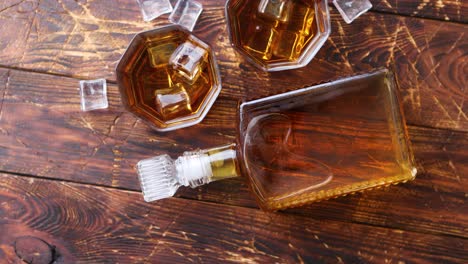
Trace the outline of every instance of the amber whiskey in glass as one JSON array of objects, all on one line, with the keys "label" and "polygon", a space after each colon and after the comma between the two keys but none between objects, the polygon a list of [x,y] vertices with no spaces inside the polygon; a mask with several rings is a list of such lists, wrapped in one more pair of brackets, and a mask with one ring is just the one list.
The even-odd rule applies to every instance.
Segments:
[{"label": "amber whiskey in glass", "polygon": [[218,67],[211,48],[186,30],[179,26],[171,25],[138,34],[132,41],[116,68],[117,79],[123,103],[127,109],[147,122],[158,131],[167,131],[192,125],[201,121],[220,92],[221,84]]},{"label": "amber whiskey in glass", "polygon": [[330,20],[326,1],[318,0],[229,0],[226,5],[226,14],[230,36],[233,46],[257,66],[268,71],[273,71],[297,68],[306,65],[315,55],[327,38],[330,32]]}]

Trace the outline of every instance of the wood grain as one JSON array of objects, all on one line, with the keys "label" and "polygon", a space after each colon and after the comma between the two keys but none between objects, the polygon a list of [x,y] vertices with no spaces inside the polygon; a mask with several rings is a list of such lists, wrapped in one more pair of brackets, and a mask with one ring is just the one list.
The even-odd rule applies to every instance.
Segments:
[{"label": "wood grain", "polygon": [[53,260],[57,263],[85,262],[99,263],[106,262],[133,263],[137,262],[162,263],[221,263],[332,263],[336,262],[397,263],[461,263],[466,262],[465,249],[468,241],[458,238],[437,236],[357,224],[315,220],[308,217],[293,216],[288,214],[268,214],[258,210],[232,206],[226,206],[174,198],[151,204],[142,202],[138,193],[104,188],[13,176],[0,174],[0,233],[5,234],[0,237],[0,257],[7,262],[19,262],[19,256],[25,256],[19,244],[27,237],[30,243],[36,245],[36,251],[45,252],[49,246],[54,248]]},{"label": "wood grain", "polygon": [[[255,68],[234,51],[230,44],[224,18],[224,1],[203,1],[205,9],[197,25],[194,33],[213,47],[220,63],[223,83],[222,95],[234,98],[257,98],[335,78],[349,74],[395,63],[402,89],[405,111],[411,124],[468,131],[468,123],[466,99],[467,75],[467,53],[468,39],[465,35],[468,25],[374,13],[368,13],[351,25],[346,25],[336,11],[332,10],[332,35],[313,61],[307,67],[297,70],[269,74]],[[135,3],[123,0],[87,1],[25,0],[3,10],[0,14],[0,64],[5,66],[85,78],[106,78],[111,81],[115,80],[114,67],[131,39],[136,32],[149,29],[167,22],[163,17],[154,23],[143,23]],[[388,5],[395,6],[410,1],[390,1]]]},{"label": "wood grain", "polygon": [[[375,13],[368,13],[351,25],[346,25],[332,7],[332,35],[312,63],[303,69],[267,74],[248,63],[230,47],[223,12],[224,1],[202,0],[205,9],[194,33],[214,48],[221,68],[223,83],[223,93],[201,125],[165,134],[155,133],[121,107],[115,85],[109,85],[110,106],[108,110],[85,113],[79,111],[78,78],[106,77],[112,83],[115,79],[113,69],[134,33],[166,23],[167,15],[153,23],[143,23],[135,1],[117,0],[88,1],[60,0],[8,0],[0,2],[0,66],[25,70],[0,69],[0,171],[98,185],[102,187],[5,175],[0,176],[0,257],[11,262],[49,260],[67,263],[79,260],[90,262],[188,262],[325,262],[408,262],[465,263],[468,211],[466,204],[468,166],[468,124],[466,100],[468,40],[465,35],[468,25]],[[139,159],[167,152],[174,157],[187,149],[210,147],[235,140],[235,111],[238,100],[262,97],[394,63],[398,75],[412,143],[420,173],[414,182],[384,189],[314,204],[273,215],[260,212],[242,179],[233,179],[179,192],[178,196],[186,199],[171,199],[151,204],[142,203],[134,166]],[[468,16],[465,1],[431,1],[383,0],[373,2],[375,11],[446,20],[465,23]],[[51,74],[30,73],[26,71],[46,72]],[[134,191],[111,189],[104,186]]]},{"label": "wood grain", "polygon": [[455,21],[464,23],[468,22],[468,2],[461,0],[446,0],[438,1],[416,0],[375,0],[371,1],[373,5],[373,10],[383,12],[387,12],[395,14],[436,19],[448,21]]},{"label": "wood grain", "polygon": [[[134,190],[140,190],[134,167],[138,160],[167,152],[174,157],[189,149],[211,147],[234,141],[236,133],[235,118],[237,101],[231,97],[221,96],[205,119],[200,125],[168,133],[156,133],[121,107],[116,86],[109,85],[110,109],[84,113],[79,110],[78,79],[9,70],[0,70],[0,77],[6,85],[4,91],[3,109],[0,113],[0,170],[10,172]],[[468,133],[411,126],[409,130],[419,172],[416,181],[390,188],[316,204],[306,208],[296,209],[291,212],[316,219],[348,221],[426,232],[466,237],[467,208],[465,203],[467,188],[466,176],[468,172]],[[242,206],[257,207],[242,178],[214,183],[195,189],[183,189],[178,195],[186,198]]]}]

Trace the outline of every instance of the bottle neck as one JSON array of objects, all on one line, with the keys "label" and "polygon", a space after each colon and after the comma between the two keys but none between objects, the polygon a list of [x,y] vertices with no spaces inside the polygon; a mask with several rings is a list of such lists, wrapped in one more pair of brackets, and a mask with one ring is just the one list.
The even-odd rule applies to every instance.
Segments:
[{"label": "bottle neck", "polygon": [[211,182],[240,176],[238,164],[235,144],[228,145],[202,150],[186,152],[175,161],[176,177],[178,181],[181,185],[188,186],[194,188]]}]

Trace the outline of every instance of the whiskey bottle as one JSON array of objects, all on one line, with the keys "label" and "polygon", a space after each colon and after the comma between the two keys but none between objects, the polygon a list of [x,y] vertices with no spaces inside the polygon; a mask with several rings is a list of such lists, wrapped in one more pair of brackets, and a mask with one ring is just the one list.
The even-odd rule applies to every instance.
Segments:
[{"label": "whiskey bottle", "polygon": [[396,83],[392,72],[385,69],[376,71],[244,103],[239,106],[238,135],[237,142],[214,148],[186,152],[175,160],[167,155],[163,155],[140,161],[137,168],[145,201],[152,201],[173,196],[180,186],[196,187],[214,181],[243,175],[262,209],[275,211],[304,204],[407,181],[415,178],[416,170],[410,147],[401,106],[399,102]]}]

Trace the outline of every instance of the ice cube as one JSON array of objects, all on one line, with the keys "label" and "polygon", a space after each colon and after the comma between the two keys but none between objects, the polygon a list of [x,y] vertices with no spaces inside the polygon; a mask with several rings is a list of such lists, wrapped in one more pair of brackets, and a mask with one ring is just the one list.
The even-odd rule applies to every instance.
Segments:
[{"label": "ice cube", "polygon": [[291,14],[291,18],[286,27],[288,30],[297,32],[307,36],[316,31],[316,23],[314,23],[315,17],[315,8],[305,5],[297,5],[293,7],[293,11]]},{"label": "ice cube", "polygon": [[186,85],[186,90],[190,98],[192,109],[192,110],[196,111],[200,106],[203,102],[207,95],[210,91],[211,86],[210,85],[210,78],[209,73],[205,72],[202,72],[196,82],[190,85]]},{"label": "ice cube", "polygon": [[151,108],[155,109],[155,90],[160,89],[171,87],[175,84],[174,83],[170,75],[172,72],[172,70],[167,68],[159,68],[145,75],[141,80],[141,85],[139,88],[143,95],[142,99],[145,105],[149,106]]},{"label": "ice cube", "polygon": [[186,41],[177,48],[170,58],[169,63],[173,67],[177,74],[178,74],[185,78],[188,83],[193,83],[196,81],[206,65],[205,64],[208,54],[206,47],[199,46],[190,41]]},{"label": "ice cube", "polygon": [[169,0],[137,0],[138,3],[140,7],[144,22],[145,21],[150,21],[164,14],[172,12],[173,9],[171,4]]},{"label": "ice cube", "polygon": [[278,32],[273,28],[267,25],[260,23],[255,22],[257,21],[253,21],[248,27],[253,27],[253,30],[247,30],[247,32],[255,32],[246,37],[248,38],[246,43],[243,47],[257,54],[255,55],[265,60],[271,59],[272,55],[272,47],[274,47],[277,42],[278,38]]},{"label": "ice cube", "polygon": [[99,109],[103,109],[108,108],[107,91],[106,79],[98,79],[96,80],[84,80],[80,81],[80,86],[81,108],[82,111],[89,111]]},{"label": "ice cube", "polygon": [[290,60],[299,57],[304,47],[305,42],[306,38],[303,34],[292,31],[283,30],[279,32],[279,39],[278,44],[274,46],[273,53],[276,57],[288,59]]},{"label": "ice cube", "polygon": [[170,120],[179,117],[188,115],[192,113],[190,98],[185,88],[180,82],[170,87],[162,89],[158,89],[155,91],[156,107],[158,111],[162,116],[165,121]]},{"label": "ice cube", "polygon": [[165,43],[150,47],[147,49],[149,57],[150,65],[154,68],[166,67],[169,62],[171,56],[177,47],[175,43]]},{"label": "ice cube", "polygon": [[195,1],[189,0],[178,0],[175,6],[174,10],[169,17],[169,20],[173,23],[178,24],[190,31],[192,31],[199,17],[203,10],[202,4]]},{"label": "ice cube", "polygon": [[288,20],[291,6],[291,1],[289,0],[261,0],[260,5],[259,3],[258,10],[259,14],[274,20],[278,20],[284,22]]},{"label": "ice cube", "polygon": [[368,0],[334,0],[333,2],[335,6],[338,10],[345,21],[345,22],[349,24],[353,21],[358,17],[370,9],[372,6],[371,2]]}]

